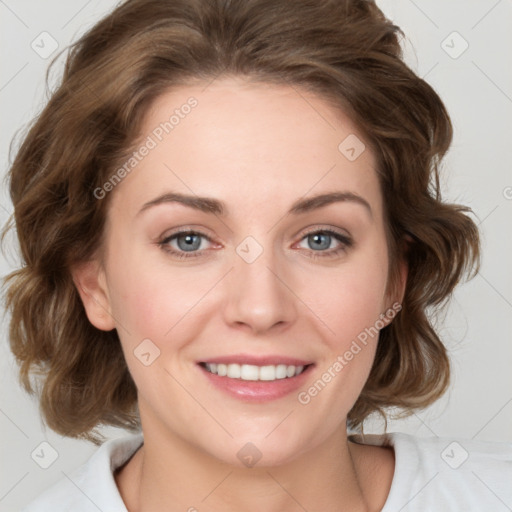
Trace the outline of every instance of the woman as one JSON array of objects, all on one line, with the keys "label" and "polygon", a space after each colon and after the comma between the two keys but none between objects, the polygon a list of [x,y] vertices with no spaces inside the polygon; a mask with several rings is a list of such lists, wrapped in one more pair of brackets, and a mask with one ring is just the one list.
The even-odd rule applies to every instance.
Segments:
[{"label": "woman", "polygon": [[[444,303],[463,276],[478,270],[479,232],[463,206],[441,202],[437,169],[452,140],[451,122],[439,95],[403,63],[396,28],[371,1],[172,1],[134,0],[123,3],[93,28],[71,49],[62,83],[24,141],[9,175],[14,216],[25,265],[8,278],[8,305],[12,314],[10,338],[25,388],[31,392],[30,373],[41,371],[40,405],[47,424],[59,434],[101,442],[95,427],[112,424],[138,433],[120,440],[104,443],[86,465],[33,502],[26,510],[176,511],[181,510],[331,510],[335,511],[486,510],[497,501],[511,503],[512,446],[396,435],[351,435],[370,414],[395,406],[411,413],[434,402],[447,388],[450,370],[446,351],[426,312]],[[494,493],[474,480],[492,482]]]}]

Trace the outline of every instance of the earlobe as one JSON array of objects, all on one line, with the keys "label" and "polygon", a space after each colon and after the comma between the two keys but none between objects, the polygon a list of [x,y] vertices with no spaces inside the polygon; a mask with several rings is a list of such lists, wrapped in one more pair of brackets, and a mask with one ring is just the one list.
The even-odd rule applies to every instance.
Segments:
[{"label": "earlobe", "polygon": [[92,325],[101,330],[109,331],[115,328],[115,322],[111,310],[111,306],[105,277],[105,273],[99,262],[95,260],[92,260],[78,264],[71,269],[72,278],[83,303],[87,316]]}]

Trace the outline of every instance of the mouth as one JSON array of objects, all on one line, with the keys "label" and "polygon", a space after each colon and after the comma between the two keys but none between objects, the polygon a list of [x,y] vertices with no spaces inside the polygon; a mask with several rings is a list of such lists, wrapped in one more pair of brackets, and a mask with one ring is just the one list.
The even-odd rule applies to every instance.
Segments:
[{"label": "mouth", "polygon": [[204,362],[199,364],[207,371],[212,374],[233,379],[238,379],[246,381],[274,381],[282,379],[289,379],[297,376],[303,373],[312,364],[306,365],[288,365],[284,364],[259,366],[250,364],[222,363],[208,363]]},{"label": "mouth", "polygon": [[305,360],[283,357],[254,357],[240,355],[199,362],[198,366],[212,387],[233,398],[247,402],[260,403],[282,398],[293,393],[306,383],[315,364]]}]

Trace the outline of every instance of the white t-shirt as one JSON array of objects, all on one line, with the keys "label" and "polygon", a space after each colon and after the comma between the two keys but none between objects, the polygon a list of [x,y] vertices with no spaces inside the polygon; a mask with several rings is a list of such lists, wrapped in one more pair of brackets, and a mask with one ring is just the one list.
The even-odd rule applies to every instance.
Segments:
[{"label": "white t-shirt", "polygon": [[[393,446],[395,453],[395,470],[389,495],[382,512],[504,512],[512,510],[512,443],[496,443],[435,438],[420,438],[401,433],[391,433],[380,435],[365,435],[364,444],[380,445],[387,444]],[[23,512],[127,512],[114,480],[113,472],[130,458],[144,441],[141,433],[107,441],[96,451],[86,463],[48,489],[21,511]],[[362,436],[350,436],[355,441],[363,443]]]}]

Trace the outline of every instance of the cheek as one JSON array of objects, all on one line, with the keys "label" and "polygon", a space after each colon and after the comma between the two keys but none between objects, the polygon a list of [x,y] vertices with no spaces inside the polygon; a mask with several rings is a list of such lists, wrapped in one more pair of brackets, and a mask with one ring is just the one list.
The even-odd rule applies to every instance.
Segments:
[{"label": "cheek", "polygon": [[[142,339],[149,338],[163,350],[165,345],[177,345],[173,341],[192,335],[191,330],[200,323],[196,317],[202,310],[202,299],[212,287],[218,277],[207,270],[184,271],[153,261],[147,264],[148,258],[138,258],[135,253],[132,259],[128,260],[123,268],[118,267],[113,271],[111,287],[114,291],[111,297],[113,315],[124,328],[124,339],[130,340],[130,344],[138,344]],[[180,337],[176,336],[179,331]]]},{"label": "cheek", "polygon": [[124,279],[123,276],[118,276],[118,283],[115,295],[111,299],[113,314],[118,321],[130,334],[135,343],[139,337],[158,340],[164,336],[172,327],[180,313],[183,303],[178,297],[184,299],[177,286],[168,287],[151,272],[146,272],[139,267],[136,272],[131,273],[131,279]]},{"label": "cheek", "polygon": [[299,403],[306,405],[317,415],[328,417],[329,426],[334,429],[339,422],[344,420],[360,394],[369,375],[374,359],[379,337],[380,315],[384,312],[383,301],[387,273],[380,271],[377,264],[373,269],[367,267],[365,272],[347,271],[339,274],[329,282],[330,293],[323,309],[318,316],[324,317],[332,332],[324,338],[326,351],[320,362],[316,376],[298,396]]},{"label": "cheek", "polygon": [[[382,258],[361,258],[341,268],[336,272],[326,273],[321,279],[323,286],[315,285],[313,294],[310,298],[310,303],[320,305],[319,318],[325,318],[326,323],[331,329],[333,343],[337,349],[342,349],[363,333],[375,326],[382,324],[379,320],[380,316],[386,309],[385,297],[387,278],[387,259],[384,251]],[[377,254],[382,254],[380,250]]]},{"label": "cheek", "polygon": [[335,319],[333,331],[342,334],[342,339],[346,342],[358,337],[361,333],[375,325],[381,313],[383,313],[383,297],[385,282],[379,279],[349,279],[344,281],[335,302],[333,299],[333,309],[332,314]]},{"label": "cheek", "polygon": [[[111,299],[113,313],[119,326],[118,331],[126,361],[131,374],[139,390],[144,394],[146,390],[155,390],[156,394],[167,392],[164,384],[169,382],[169,375],[164,373],[164,368],[170,365],[180,364],[179,358],[182,348],[187,344],[187,340],[196,336],[194,329],[196,324],[190,322],[192,305],[198,300],[197,293],[181,279],[172,279],[156,267],[150,268],[137,265],[132,272],[118,273],[116,277],[117,286],[115,295]],[[125,275],[131,275],[131,279],[126,279]]]},{"label": "cheek", "polygon": [[[130,271],[130,265],[113,274],[110,286],[111,293],[110,300],[113,315],[125,333],[129,333],[133,337],[141,336],[151,338],[164,327],[158,326],[158,320],[161,316],[156,309],[161,301],[160,290],[154,286],[150,275],[146,275],[139,266],[135,271]],[[131,278],[126,278],[127,274]]]}]

